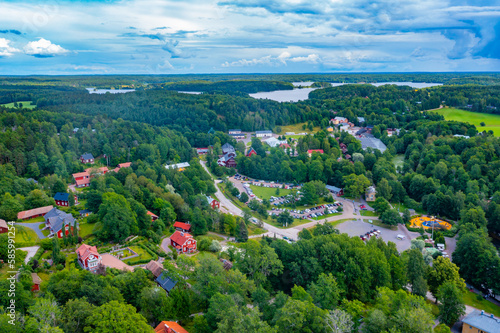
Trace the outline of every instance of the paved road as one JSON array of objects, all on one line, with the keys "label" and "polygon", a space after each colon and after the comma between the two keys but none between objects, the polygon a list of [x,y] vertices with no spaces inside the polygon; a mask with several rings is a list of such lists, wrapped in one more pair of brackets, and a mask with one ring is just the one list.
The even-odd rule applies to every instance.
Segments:
[{"label": "paved road", "polygon": [[30,259],[35,256],[36,253],[40,247],[41,246],[34,246],[30,247],[18,248],[18,250],[20,250],[28,252],[28,253],[24,261],[25,264],[27,264]]},{"label": "paved road", "polygon": [[43,239],[47,238],[42,232],[39,228],[40,225],[44,225],[46,223],[42,222],[36,222],[34,223],[15,223],[15,225],[17,225],[27,227],[35,231],[35,232],[39,238],[39,239]]},{"label": "paved road", "polygon": [[168,253],[172,252],[170,248],[168,246],[171,244],[170,239],[171,238],[167,237],[162,240],[161,247],[164,251],[166,253]]}]

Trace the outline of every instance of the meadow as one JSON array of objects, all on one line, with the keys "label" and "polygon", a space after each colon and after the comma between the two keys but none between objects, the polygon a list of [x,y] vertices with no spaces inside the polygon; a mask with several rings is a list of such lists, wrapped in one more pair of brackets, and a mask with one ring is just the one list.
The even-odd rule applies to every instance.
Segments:
[{"label": "meadow", "polygon": [[[31,101],[21,101],[16,103],[21,104],[22,104],[23,108],[29,109],[33,109],[36,108],[36,105],[31,103],[33,102]],[[8,103],[6,104],[0,104],[3,106],[9,108],[16,108],[14,105],[14,103]],[[20,106],[16,107],[19,108],[19,107]]]},{"label": "meadow", "polygon": [[[479,132],[492,130],[495,136],[500,136],[500,115],[473,112],[452,108],[444,108],[433,111],[440,114],[444,116],[445,120],[465,122],[475,125]],[[485,122],[485,126],[481,126],[481,122]]]}]

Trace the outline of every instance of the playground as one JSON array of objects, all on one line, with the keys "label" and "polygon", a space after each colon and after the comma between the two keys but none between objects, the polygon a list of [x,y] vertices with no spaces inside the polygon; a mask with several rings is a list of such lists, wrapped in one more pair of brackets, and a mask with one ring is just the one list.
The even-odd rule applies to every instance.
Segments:
[{"label": "playground", "polygon": [[451,224],[442,220],[431,217],[428,217],[423,216],[414,218],[410,221],[411,223],[411,227],[414,228],[419,228],[423,227],[424,229],[428,229],[434,227],[434,229],[450,230],[452,226]]}]

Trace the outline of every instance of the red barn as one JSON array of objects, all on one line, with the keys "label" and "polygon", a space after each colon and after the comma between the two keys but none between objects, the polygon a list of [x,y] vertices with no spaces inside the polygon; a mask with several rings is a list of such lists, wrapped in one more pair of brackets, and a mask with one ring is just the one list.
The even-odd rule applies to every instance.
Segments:
[{"label": "red barn", "polygon": [[40,289],[40,285],[42,281],[39,276],[35,273],[31,273],[32,280],[33,284],[31,290],[32,292],[39,291]]},{"label": "red barn", "polygon": [[78,262],[82,268],[91,272],[95,274],[100,264],[102,259],[95,246],[90,246],[82,243],[82,245],[76,250]]},{"label": "red barn", "polygon": [[197,243],[193,236],[188,233],[180,232],[181,231],[177,231],[172,235],[170,237],[172,247],[176,248],[178,252],[187,253],[192,253],[196,251],[197,249]]},{"label": "red barn", "polygon": [[50,206],[41,207],[25,211],[23,211],[19,212],[17,216],[18,220],[25,220],[38,217],[43,216],[54,208],[51,204]]},{"label": "red barn", "polygon": [[2,219],[0,219],[0,233],[7,233],[8,231],[8,226],[6,221]]},{"label": "red barn", "polygon": [[182,232],[191,232],[191,225],[188,223],[180,222],[176,221],[173,226],[174,226],[175,229]]},{"label": "red barn", "polygon": [[220,209],[220,202],[210,197],[207,197],[208,202],[211,208],[214,209]]}]

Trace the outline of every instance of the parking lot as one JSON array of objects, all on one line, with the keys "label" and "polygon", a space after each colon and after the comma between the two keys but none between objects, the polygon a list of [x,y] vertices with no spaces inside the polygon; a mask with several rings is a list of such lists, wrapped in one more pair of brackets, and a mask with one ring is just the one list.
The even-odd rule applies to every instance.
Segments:
[{"label": "parking lot", "polygon": [[[352,221],[347,221],[336,226],[340,233],[345,233],[352,237],[363,235],[370,231],[374,229],[380,230],[380,234],[378,237],[382,238],[386,242],[390,241],[395,243],[399,252],[409,249],[411,245],[411,238],[399,229],[397,230],[392,230],[375,226],[367,222],[363,222],[359,220],[350,220]],[[406,235],[405,239],[401,240],[397,239],[397,236],[401,234]],[[412,238],[415,238],[420,234],[414,233],[418,235],[411,235]]]},{"label": "parking lot", "polygon": [[299,210],[290,208],[281,208],[273,207],[268,213],[272,216],[280,215],[279,214],[286,210],[296,219],[308,219],[316,217],[325,216],[325,210],[327,210],[327,214],[331,214],[339,212],[339,207],[342,207],[342,203],[336,201],[336,203],[320,205],[307,209],[303,210]]}]

